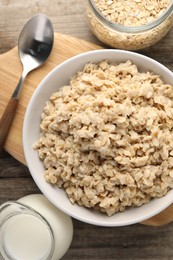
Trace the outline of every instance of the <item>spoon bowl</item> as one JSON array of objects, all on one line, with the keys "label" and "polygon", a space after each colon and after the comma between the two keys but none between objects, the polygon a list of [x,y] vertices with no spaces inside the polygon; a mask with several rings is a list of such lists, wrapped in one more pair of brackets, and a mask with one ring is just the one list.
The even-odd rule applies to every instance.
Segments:
[{"label": "spoon bowl", "polygon": [[25,73],[26,72],[28,72],[40,66],[46,61],[50,54],[52,49],[53,43],[53,37],[54,37],[52,24],[51,23],[47,16],[41,14],[35,16],[28,21],[21,32],[18,43],[18,50],[20,59],[23,65]]},{"label": "spoon bowl", "polygon": [[42,65],[48,58],[51,52],[53,46],[54,36],[53,27],[51,22],[47,16],[42,14],[38,14],[30,19],[26,24],[22,30],[19,37],[18,46],[18,51],[21,62],[23,66],[23,71],[20,80],[13,93],[0,120],[0,153],[2,150],[9,131],[12,121],[13,120],[18,103],[21,91],[25,78],[29,72],[38,67]]}]

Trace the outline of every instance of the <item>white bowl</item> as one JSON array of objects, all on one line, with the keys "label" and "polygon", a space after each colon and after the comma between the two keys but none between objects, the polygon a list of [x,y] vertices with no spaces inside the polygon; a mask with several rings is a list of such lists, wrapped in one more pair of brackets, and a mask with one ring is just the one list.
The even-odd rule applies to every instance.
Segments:
[{"label": "white bowl", "polygon": [[137,223],[145,220],[157,214],[173,203],[173,190],[169,191],[165,197],[154,199],[147,204],[140,207],[130,208],[121,213],[118,213],[110,217],[105,214],[98,212],[76,205],[72,205],[63,189],[60,189],[49,184],[45,181],[43,172],[44,172],[43,164],[39,159],[37,151],[33,150],[32,145],[38,141],[40,133],[40,117],[45,103],[49,98],[53,92],[57,91],[61,87],[68,84],[71,77],[73,75],[78,71],[82,69],[87,62],[97,62],[106,59],[111,61],[120,62],[125,61],[129,59],[138,66],[139,69],[144,71],[149,70],[161,76],[165,83],[173,84],[173,73],[161,64],[147,57],[133,52],[118,50],[97,50],[75,56],[59,65],[48,74],[42,81],[34,93],[29,103],[25,116],[23,130],[23,143],[25,156],[29,169],[34,180],[42,192],[55,206],[70,216],[87,223],[103,226],[122,226]]}]

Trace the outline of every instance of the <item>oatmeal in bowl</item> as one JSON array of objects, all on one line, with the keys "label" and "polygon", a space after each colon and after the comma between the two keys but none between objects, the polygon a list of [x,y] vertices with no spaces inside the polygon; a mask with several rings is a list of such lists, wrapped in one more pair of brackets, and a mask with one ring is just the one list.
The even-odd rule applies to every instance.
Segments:
[{"label": "oatmeal in bowl", "polygon": [[[171,124],[173,116],[173,96],[172,92],[173,76],[171,72],[159,63],[142,55],[125,51],[111,50],[99,50],[76,56],[55,68],[42,82],[34,94],[27,109],[24,125],[24,148],[26,159],[32,175],[41,190],[55,205],[68,214],[83,221],[94,224],[108,226],[126,225],[142,221],[158,213],[172,203],[173,187],[173,144],[171,143],[173,132]],[[36,125],[36,132],[31,134],[30,120]],[[62,71],[68,71],[68,75],[64,75],[63,79],[58,78]],[[38,99],[43,94],[41,102],[38,107]],[[37,114],[32,112],[37,110]]]}]

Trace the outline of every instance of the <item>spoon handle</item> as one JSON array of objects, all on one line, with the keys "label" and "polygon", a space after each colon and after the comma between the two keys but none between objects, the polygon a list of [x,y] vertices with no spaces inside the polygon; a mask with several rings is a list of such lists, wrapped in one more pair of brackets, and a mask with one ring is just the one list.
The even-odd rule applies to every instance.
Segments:
[{"label": "spoon handle", "polygon": [[18,103],[18,99],[16,98],[11,97],[5,110],[0,120],[0,153],[1,153],[5,142],[11,125],[12,121],[14,117],[15,113]]},{"label": "spoon handle", "polygon": [[18,83],[6,107],[0,120],[0,153],[2,152],[9,130],[15,114],[19,99],[21,90],[26,76],[28,72],[24,70],[23,70],[22,74]]}]

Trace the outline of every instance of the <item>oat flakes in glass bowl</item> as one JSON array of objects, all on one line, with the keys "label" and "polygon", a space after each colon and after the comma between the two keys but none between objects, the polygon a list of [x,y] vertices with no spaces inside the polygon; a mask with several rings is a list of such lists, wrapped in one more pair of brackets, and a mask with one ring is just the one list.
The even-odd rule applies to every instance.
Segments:
[{"label": "oat flakes in glass bowl", "polygon": [[54,205],[67,214],[79,220],[92,224],[103,226],[120,226],[134,224],[145,220],[161,212],[173,202],[173,146],[172,142],[173,98],[172,92],[173,80],[173,73],[164,66],[152,59],[136,53],[122,50],[97,50],[78,55],[60,64],[45,77],[34,93],[29,103],[24,120],[23,135],[23,144],[26,161],[32,176],[39,188]]},{"label": "oat flakes in glass bowl", "polygon": [[154,0],[150,1],[146,0],[132,0],[128,1],[112,0],[86,0],[86,11],[89,24],[92,31],[100,41],[114,48],[121,49],[130,50],[134,50],[143,49],[150,46],[154,44],[164,37],[171,28],[173,24],[173,0],[159,0],[161,1]]}]

